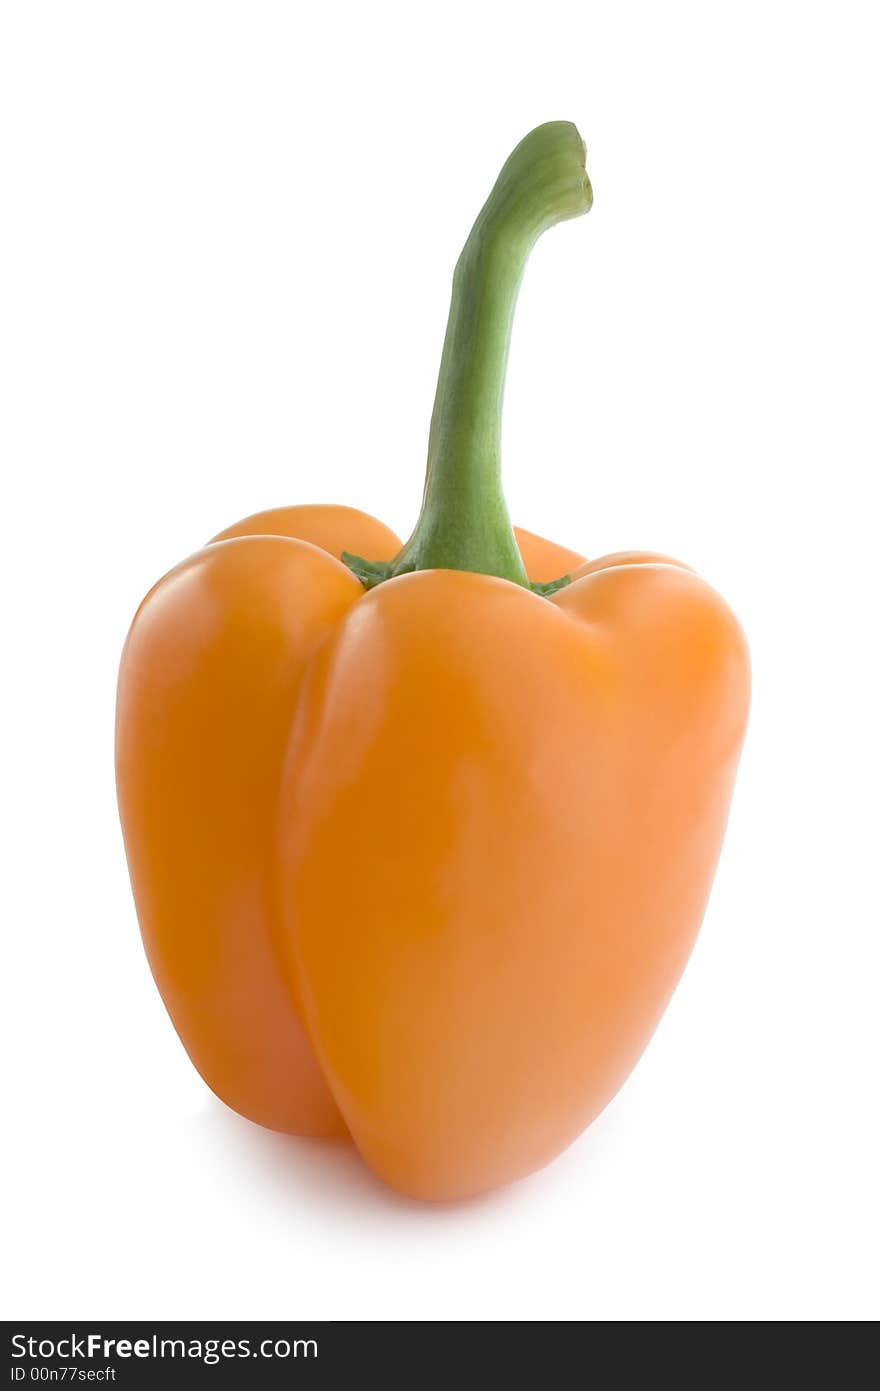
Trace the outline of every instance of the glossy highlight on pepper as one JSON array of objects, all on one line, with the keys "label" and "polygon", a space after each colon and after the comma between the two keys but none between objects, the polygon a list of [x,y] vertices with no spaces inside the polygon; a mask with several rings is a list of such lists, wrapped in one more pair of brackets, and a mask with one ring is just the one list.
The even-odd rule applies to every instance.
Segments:
[{"label": "glossy highlight on pepper", "polygon": [[116,748],[119,805],[135,902],[149,963],[177,1033],[201,1076],[222,1100],[255,1123],[298,1135],[349,1135],[373,1170],[399,1192],[431,1201],[465,1198],[536,1171],[568,1145],[613,1097],[641,1055],[684,968],[705,909],[724,831],[748,711],[749,665],[744,634],[723,599],[691,569],[659,552],[629,551],[591,560],[510,524],[501,487],[500,427],[506,364],[517,291],[534,240],[557,221],[588,211],[592,200],[581,137],[570,122],[552,122],[530,133],[507,161],[458,259],[431,428],[423,509],[407,543],[355,508],[307,504],[259,513],[229,528],[161,579],[141,603],[126,641],[119,677]]}]

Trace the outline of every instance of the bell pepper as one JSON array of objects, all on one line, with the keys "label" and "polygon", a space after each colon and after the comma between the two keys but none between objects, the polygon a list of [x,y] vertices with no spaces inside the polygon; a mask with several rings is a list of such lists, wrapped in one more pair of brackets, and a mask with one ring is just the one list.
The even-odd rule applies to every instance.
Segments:
[{"label": "bell pepper", "polygon": [[175,1028],[203,1080],[230,1107],[263,1126],[303,1136],[350,1135],[370,1168],[396,1190],[425,1200],[459,1199],[510,1182],[544,1165],[572,1141],[614,1096],[642,1053],[684,968],[703,914],[722,840],[749,706],[749,663],[744,635],[725,601],[690,568],[662,554],[634,550],[590,560],[511,525],[501,489],[499,421],[515,298],[530,250],[542,231],[591,207],[584,145],[574,125],[555,121],[532,131],[509,156],[457,262],[431,429],[422,512],[406,545],[378,520],[345,506],[296,506],[260,513],[230,527],[160,580],[139,607],[125,645],[119,679],[116,749],[119,803],[130,874],[147,957]]}]

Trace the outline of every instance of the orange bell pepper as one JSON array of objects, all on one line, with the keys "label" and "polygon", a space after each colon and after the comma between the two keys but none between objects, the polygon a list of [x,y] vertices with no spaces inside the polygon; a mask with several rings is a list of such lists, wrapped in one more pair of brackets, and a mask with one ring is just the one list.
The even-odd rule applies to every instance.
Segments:
[{"label": "orange bell pepper", "polygon": [[236,1111],[265,1126],[302,1135],[350,1134],[370,1167],[398,1191],[426,1199],[461,1198],[526,1175],[559,1154],[614,1096],[646,1045],[687,961],[711,889],[748,713],[749,663],[742,631],[721,597],[690,569],[658,553],[628,552],[590,561],[510,525],[500,487],[500,413],[516,291],[532,244],[544,229],[591,206],[583,143],[573,125],[553,122],[532,132],[509,158],[463,250],[457,270],[433,418],[423,510],[406,546],[380,522],[345,506],[303,506],[262,513],[230,528],[162,578],[138,608],[121,660],[117,729],[118,794],[130,873],[148,959],[180,1039],[208,1086]]}]

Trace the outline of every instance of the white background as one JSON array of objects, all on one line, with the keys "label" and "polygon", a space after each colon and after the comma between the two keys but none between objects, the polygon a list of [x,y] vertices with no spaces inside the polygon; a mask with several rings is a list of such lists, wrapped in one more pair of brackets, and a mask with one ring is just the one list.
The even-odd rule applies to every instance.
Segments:
[{"label": "white background", "polygon": [[[259,1317],[628,1320],[864,1318],[877,1315],[877,900],[878,160],[877,38],[871,4],[443,4],[12,3],[4,4],[0,42],[3,528],[3,924],[6,1099],[4,1315],[19,1317]],[[223,526],[263,506],[326,499],[365,507],[405,533],[415,517],[453,260],[508,150],[535,123],[574,118],[588,141],[594,211],[546,235],[529,266],[514,335],[505,421],[505,478],[515,519],[591,555],[630,546],[662,549],[693,564],[728,597],[751,637],[754,709],[725,852],[697,951],[653,1043],[624,1091],[586,1135],[542,1175],[457,1209],[421,1207],[385,1192],[345,1147],[260,1132],[213,1101],[178,1045],[142,956],[116,815],[112,767],[114,684],[120,648],[135,605],[157,576]]]}]

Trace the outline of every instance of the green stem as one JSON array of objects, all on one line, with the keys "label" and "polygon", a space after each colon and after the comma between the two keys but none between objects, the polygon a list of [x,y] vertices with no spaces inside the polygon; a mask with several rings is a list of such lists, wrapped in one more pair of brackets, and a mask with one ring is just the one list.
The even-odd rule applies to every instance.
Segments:
[{"label": "green stem", "polygon": [[550,122],[535,129],[513,150],[477,219],[458,260],[430,430],[426,483],[420,516],[412,536],[391,565],[390,576],[428,568],[460,569],[495,575],[529,586],[505,503],[501,483],[501,422],[504,386],[514,309],[526,262],[539,235],[557,222],[589,211],[593,194],[585,168],[585,146],[575,126],[568,122]]}]

